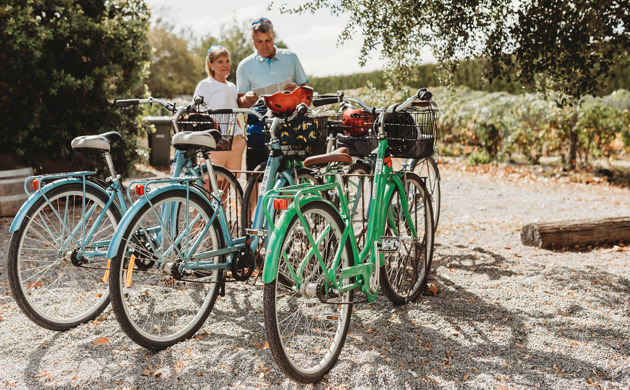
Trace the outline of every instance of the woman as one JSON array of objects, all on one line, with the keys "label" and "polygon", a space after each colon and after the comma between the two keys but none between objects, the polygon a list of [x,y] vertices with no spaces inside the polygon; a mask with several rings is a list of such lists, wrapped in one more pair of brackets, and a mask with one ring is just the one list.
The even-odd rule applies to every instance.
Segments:
[{"label": "woman", "polygon": [[[208,77],[200,82],[195,89],[194,96],[203,96],[205,102],[211,109],[228,108],[238,108],[236,88],[235,84],[226,80],[231,70],[231,60],[229,51],[221,45],[214,45],[209,48],[206,58],[206,70]],[[225,151],[211,151],[210,157],[213,164],[223,166],[229,170],[240,170],[246,142],[243,132],[243,125],[240,123],[233,126],[233,136],[231,150]],[[227,127],[224,120],[215,116],[222,127]],[[227,128],[222,128],[222,133],[226,132]]]}]

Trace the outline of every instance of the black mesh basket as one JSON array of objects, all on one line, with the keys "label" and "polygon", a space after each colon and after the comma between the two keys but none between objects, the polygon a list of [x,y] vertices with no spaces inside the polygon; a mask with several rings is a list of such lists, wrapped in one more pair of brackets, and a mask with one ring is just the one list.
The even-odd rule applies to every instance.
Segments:
[{"label": "black mesh basket", "polygon": [[282,123],[276,133],[279,139],[282,151],[287,155],[305,157],[326,153],[326,139],[328,135],[327,120],[326,116],[316,117],[303,116],[286,123]]},{"label": "black mesh basket", "polygon": [[[385,115],[384,124],[384,131],[387,135],[390,152],[393,157],[423,159],[433,154],[437,133],[436,121],[437,117],[437,110],[430,107],[413,107],[410,109]],[[348,147],[352,156],[363,157],[368,156],[378,145],[376,130],[372,128],[367,134],[359,136],[349,135],[360,133],[355,129],[350,129],[345,126],[347,130],[336,136],[336,147]]]},{"label": "black mesh basket", "polygon": [[178,122],[178,126],[181,131],[199,131],[213,129],[220,130],[222,137],[217,144],[216,151],[224,151],[231,150],[234,133],[239,129],[244,129],[244,121],[241,114],[233,113],[214,113],[210,115],[206,113],[191,113],[183,116]]}]

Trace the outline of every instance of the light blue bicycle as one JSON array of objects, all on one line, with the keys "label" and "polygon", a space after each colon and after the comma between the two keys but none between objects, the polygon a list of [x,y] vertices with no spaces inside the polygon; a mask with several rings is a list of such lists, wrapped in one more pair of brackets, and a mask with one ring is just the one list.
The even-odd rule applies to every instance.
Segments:
[{"label": "light blue bicycle", "polygon": [[[8,277],[11,289],[18,305],[30,320],[47,329],[63,331],[96,318],[109,304],[109,291],[107,281],[109,270],[107,251],[115,230],[130,202],[126,200],[120,178],[117,174],[110,153],[111,146],[122,139],[118,132],[109,132],[104,134],[76,137],[71,144],[76,152],[86,153],[91,159],[103,157],[109,174],[106,182],[97,178],[94,171],[85,171],[33,176],[25,180],[25,191],[31,195],[17,213],[10,228],[12,235],[9,247],[8,264]],[[223,168],[216,167],[215,172],[221,180],[228,216],[234,229],[238,230],[240,203],[242,191],[233,175]],[[175,156],[172,172],[177,176],[184,172],[201,180],[203,171],[181,153]],[[172,112],[176,112],[175,120],[191,107],[176,108],[173,104],[156,99],[143,100],[161,104]],[[120,101],[118,106],[125,106],[133,103]]]},{"label": "light blue bicycle", "polygon": [[[229,229],[220,193],[214,191],[209,199],[191,176],[135,183],[144,190],[145,195],[135,202],[119,224],[107,257],[112,258],[110,285],[112,303],[116,317],[125,333],[137,344],[153,350],[163,349],[191,336],[201,327],[211,311],[219,294],[224,294],[226,280],[247,280],[255,269],[255,250],[267,233],[265,219],[260,200],[254,211],[253,224],[242,237],[235,237]],[[218,113],[249,114],[264,124],[270,135],[270,151],[261,185],[259,199],[271,189],[295,184],[297,175],[294,169],[279,170],[290,151],[283,150],[280,139],[283,129],[294,125],[303,128],[314,125],[314,130],[325,130],[325,119],[307,117],[301,107],[290,118],[265,117],[253,109],[208,110],[209,116]],[[173,137],[172,144],[177,150],[190,156],[201,156],[207,160],[208,153],[215,148],[218,134],[213,130],[198,132],[182,132]],[[214,184],[214,168],[207,164],[210,180]],[[273,217],[273,209],[266,211]]]}]

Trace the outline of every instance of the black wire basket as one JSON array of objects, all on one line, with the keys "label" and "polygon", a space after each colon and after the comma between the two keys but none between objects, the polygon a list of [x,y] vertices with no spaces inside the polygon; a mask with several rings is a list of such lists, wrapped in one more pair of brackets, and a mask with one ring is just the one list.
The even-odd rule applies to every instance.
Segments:
[{"label": "black wire basket", "polygon": [[236,113],[214,113],[212,114],[195,112],[184,115],[178,122],[179,131],[200,131],[214,129],[221,131],[222,137],[217,144],[216,151],[229,151],[232,147],[232,141],[235,133],[240,129],[240,134],[245,126],[243,115]]},{"label": "black wire basket", "polygon": [[[383,129],[387,136],[390,153],[393,157],[404,158],[424,159],[432,155],[434,151],[437,134],[437,109],[427,103],[425,107],[416,107],[393,113],[385,114]],[[365,157],[371,154],[378,146],[377,131],[374,125],[375,120],[367,116],[362,120],[348,120],[348,115],[340,114],[330,121],[336,133],[336,147],[348,147],[351,156]]]}]

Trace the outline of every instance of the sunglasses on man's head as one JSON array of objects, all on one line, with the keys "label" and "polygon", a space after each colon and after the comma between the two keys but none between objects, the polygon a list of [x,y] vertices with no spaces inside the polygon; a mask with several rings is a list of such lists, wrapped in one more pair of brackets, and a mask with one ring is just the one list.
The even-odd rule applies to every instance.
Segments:
[{"label": "sunglasses on man's head", "polygon": [[258,18],[252,22],[252,26],[263,23],[273,24],[271,22],[268,18]]}]

